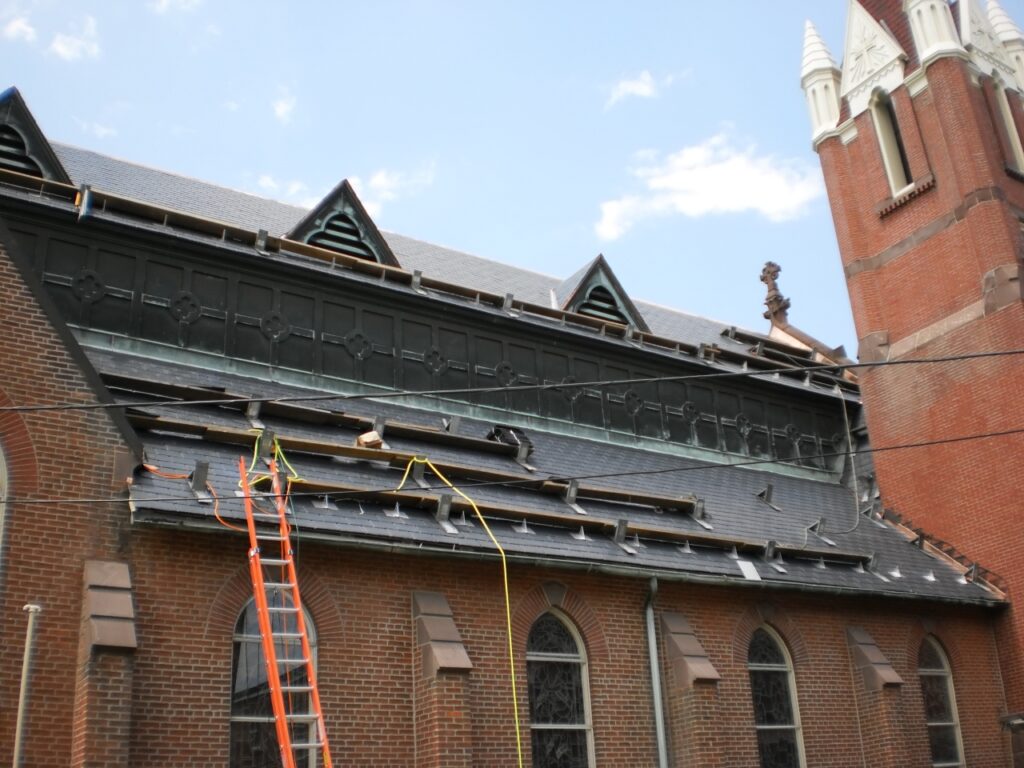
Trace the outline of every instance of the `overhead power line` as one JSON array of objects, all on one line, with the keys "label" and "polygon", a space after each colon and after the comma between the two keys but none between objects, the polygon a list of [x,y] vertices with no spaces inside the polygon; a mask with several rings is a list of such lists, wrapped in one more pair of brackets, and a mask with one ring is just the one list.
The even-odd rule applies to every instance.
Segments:
[{"label": "overhead power line", "polygon": [[0,406],[0,412],[29,412],[142,408],[157,405],[161,407],[222,405],[257,403],[297,403],[301,402],[397,399],[401,398],[555,390],[568,390],[667,382],[683,382],[703,380],[773,377],[786,373],[806,374],[815,373],[839,373],[847,370],[944,363],[1024,355],[1024,348],[927,358],[882,361],[870,363],[833,364],[791,368],[730,371],[608,380],[576,381],[496,387],[475,387],[408,391],[410,390],[383,391],[375,393],[295,395],[272,397],[237,397],[185,400],[178,399],[152,400],[112,403],[66,403]]},{"label": "overhead power line", "polygon": [[[597,480],[623,477],[644,476],[781,464],[794,466],[791,461],[780,459],[753,459],[748,461],[718,464],[705,464],[605,473],[585,474],[569,476],[552,475],[542,478],[524,478],[520,481],[501,480],[458,483],[458,487],[468,489],[486,487],[524,487],[547,481]],[[1012,429],[950,437],[918,442],[867,448],[855,451],[838,451],[811,455],[802,458],[819,460],[913,449],[1018,435],[1024,435],[1024,427]],[[128,500],[125,496],[112,497],[66,498],[57,497],[47,498],[8,498],[0,504],[103,503],[122,503]],[[290,497],[311,497],[322,498],[326,495],[336,499],[359,499],[396,490],[394,486],[348,491],[320,491],[312,492],[292,491]],[[139,503],[161,501],[195,501],[195,495],[179,496],[159,496],[140,497],[134,500]],[[416,488],[425,491],[447,489],[446,485],[423,485]],[[260,498],[265,498],[267,494],[260,494]]]}]

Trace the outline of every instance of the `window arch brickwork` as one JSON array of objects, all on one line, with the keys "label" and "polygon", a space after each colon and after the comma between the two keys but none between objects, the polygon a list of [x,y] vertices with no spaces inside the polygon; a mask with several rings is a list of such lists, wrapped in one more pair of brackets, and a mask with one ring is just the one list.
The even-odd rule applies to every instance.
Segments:
[{"label": "window arch brickwork", "polygon": [[556,609],[551,609],[537,618],[528,633],[526,658],[532,759],[534,768],[591,768],[594,764],[594,751],[592,721],[590,706],[588,665],[585,645],[577,630],[566,616]]},{"label": "window arch brickwork", "polygon": [[761,768],[802,768],[805,764],[796,687],[792,662],[784,642],[775,630],[766,624],[753,631],[747,651],[747,663]]},{"label": "window arch brickwork", "polygon": [[937,768],[955,768],[963,765],[963,749],[951,665],[945,649],[933,635],[926,635],[921,641],[917,655],[917,670],[919,678],[930,752],[931,764]]},{"label": "window arch brickwork", "polygon": [[552,608],[559,610],[573,623],[584,640],[590,662],[609,660],[609,653],[603,628],[596,614],[585,600],[578,593],[559,582],[550,581],[539,585],[526,594],[515,607],[513,613],[513,636],[517,639],[520,646],[525,648],[525,642],[536,619]]}]

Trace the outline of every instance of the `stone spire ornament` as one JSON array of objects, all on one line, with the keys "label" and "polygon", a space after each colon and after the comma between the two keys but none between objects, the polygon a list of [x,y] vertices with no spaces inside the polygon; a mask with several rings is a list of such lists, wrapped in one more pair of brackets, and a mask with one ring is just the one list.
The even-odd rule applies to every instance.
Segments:
[{"label": "stone spire ornament", "polygon": [[767,310],[764,314],[765,318],[770,320],[774,323],[788,323],[787,311],[791,305],[790,300],[784,297],[778,289],[777,279],[781,271],[781,267],[777,263],[769,261],[765,263],[759,279],[767,285],[767,296],[765,302]]},{"label": "stone spire ornament", "polygon": [[812,22],[808,20],[805,24],[804,46],[801,73],[801,83],[807,102],[812,125],[812,139],[816,141],[824,135],[836,128],[840,113],[840,71],[833,57]]}]

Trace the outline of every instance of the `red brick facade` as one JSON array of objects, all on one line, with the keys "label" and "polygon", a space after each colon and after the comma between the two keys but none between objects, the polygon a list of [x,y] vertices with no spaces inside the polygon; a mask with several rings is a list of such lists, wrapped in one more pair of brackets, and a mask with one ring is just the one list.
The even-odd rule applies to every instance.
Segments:
[{"label": "red brick facade", "polygon": [[[1019,349],[1024,341],[1024,311],[1017,274],[1022,261],[1021,216],[1024,211],[1024,180],[1011,166],[1012,156],[990,77],[978,74],[965,59],[949,55],[926,66],[927,85],[913,96],[905,84],[891,93],[916,190],[892,202],[870,111],[855,116],[856,138],[833,136],[818,145],[864,360],[929,358]],[[930,533],[949,542],[1005,579],[1012,602],[1024,585],[1020,554],[1023,545],[1018,478],[1024,454],[1024,435],[1015,435],[875,454],[875,464],[885,504]],[[1017,404],[1023,362],[1019,356],[933,365],[866,370],[861,378],[872,445],[882,447],[1024,428]],[[1024,612],[1015,604],[998,628],[1002,673],[1007,683],[1009,712],[1024,710]],[[884,2],[870,7],[878,19],[902,16],[902,2]],[[1017,126],[1024,126],[1019,97],[1009,94]]]}]

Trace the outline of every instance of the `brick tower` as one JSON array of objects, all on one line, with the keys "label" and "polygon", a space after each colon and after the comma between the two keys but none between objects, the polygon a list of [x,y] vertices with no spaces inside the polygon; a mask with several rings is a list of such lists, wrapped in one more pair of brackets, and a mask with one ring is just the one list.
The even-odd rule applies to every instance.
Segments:
[{"label": "brick tower", "polygon": [[[1024,309],[1019,278],[1024,250],[1024,152],[1022,148],[1024,69],[1024,35],[997,3],[973,0],[850,0],[842,69],[837,66],[810,21],[806,27],[802,79],[811,115],[813,140],[823,168],[858,334],[860,362],[932,358],[1024,348]],[[947,542],[1000,577],[1014,607],[1001,619],[997,636],[1009,700],[995,703],[1009,725],[1024,709],[1024,437],[1021,433],[875,453],[874,460],[884,504],[928,533]],[[882,367],[864,370],[861,377],[871,442],[878,448],[1024,429],[1021,394],[1024,383],[1024,355],[920,365]]]}]

